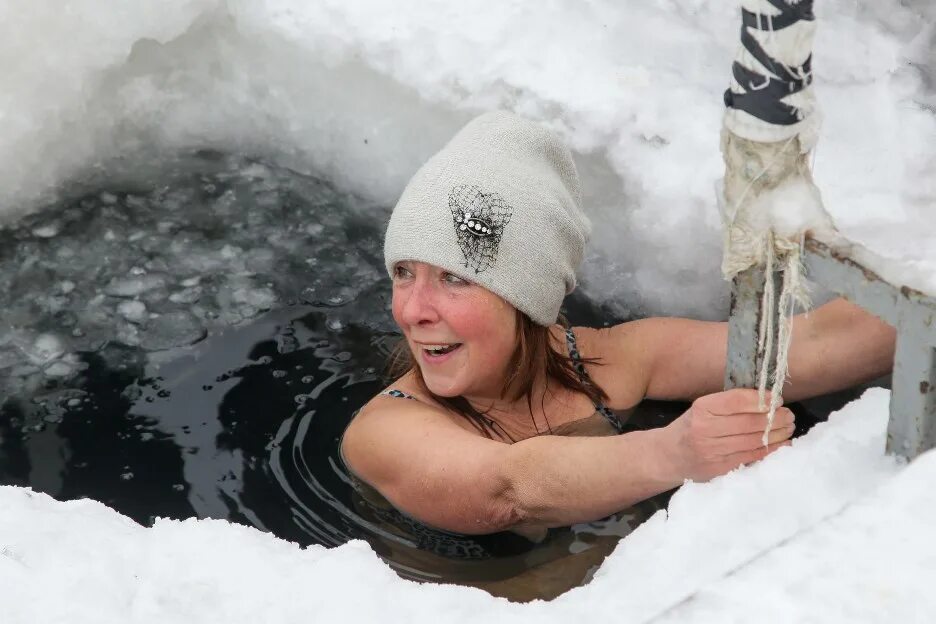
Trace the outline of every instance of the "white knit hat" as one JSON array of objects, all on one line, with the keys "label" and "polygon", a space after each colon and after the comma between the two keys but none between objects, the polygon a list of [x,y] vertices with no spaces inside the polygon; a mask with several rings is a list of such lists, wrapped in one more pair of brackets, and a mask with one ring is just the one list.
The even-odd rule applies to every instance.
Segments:
[{"label": "white knit hat", "polygon": [[581,206],[580,182],[570,153],[558,137],[541,125],[507,112],[491,112],[475,118],[413,175],[394,209],[387,228],[384,249],[386,270],[392,275],[395,264],[405,260],[429,263],[489,289],[529,316],[535,323],[546,326],[556,323],[561,302],[576,286],[576,271],[582,259],[590,228]]}]

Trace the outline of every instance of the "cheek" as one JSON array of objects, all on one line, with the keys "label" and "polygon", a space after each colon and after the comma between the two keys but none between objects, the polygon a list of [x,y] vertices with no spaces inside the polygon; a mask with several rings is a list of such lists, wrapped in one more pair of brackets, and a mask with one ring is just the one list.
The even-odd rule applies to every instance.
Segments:
[{"label": "cheek", "polygon": [[489,297],[483,297],[467,306],[463,306],[449,316],[450,324],[463,341],[470,344],[475,361],[480,366],[499,365],[513,353],[515,338],[515,313],[512,307],[499,300],[493,300]]}]

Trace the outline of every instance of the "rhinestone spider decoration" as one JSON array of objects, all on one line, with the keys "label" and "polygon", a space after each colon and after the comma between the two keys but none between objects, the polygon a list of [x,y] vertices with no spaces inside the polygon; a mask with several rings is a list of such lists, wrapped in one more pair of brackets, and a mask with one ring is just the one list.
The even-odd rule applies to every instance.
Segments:
[{"label": "rhinestone spider decoration", "polygon": [[496,193],[484,193],[478,187],[471,185],[461,185],[453,188],[449,195],[449,205],[452,215],[457,241],[465,259],[465,266],[474,269],[475,273],[479,273],[491,267],[495,262],[504,228],[510,220],[513,209]]}]

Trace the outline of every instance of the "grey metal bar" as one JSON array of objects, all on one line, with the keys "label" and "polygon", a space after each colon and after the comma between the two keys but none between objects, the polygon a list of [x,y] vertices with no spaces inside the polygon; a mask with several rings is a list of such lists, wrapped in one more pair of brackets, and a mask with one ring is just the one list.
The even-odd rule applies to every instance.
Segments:
[{"label": "grey metal bar", "polygon": [[[765,285],[765,270],[761,267],[755,267],[742,272],[735,277],[732,284],[728,342],[724,385],[725,389],[738,388],[753,388],[757,386],[757,376],[763,361],[757,357],[761,311],[761,302]],[[780,293],[781,280],[779,271],[772,274],[775,286],[775,292]],[[769,356],[772,375],[776,344],[773,351]],[[774,323],[778,322],[779,315],[775,313]]]},{"label": "grey metal bar", "polygon": [[897,324],[897,302],[901,298],[899,289],[886,282],[875,273],[851,259],[845,250],[810,238],[806,242],[804,253],[804,262],[807,277],[862,307],[892,325]]},{"label": "grey metal bar", "polygon": [[804,261],[809,279],[819,283],[874,314],[897,328],[898,334],[895,357],[886,448],[888,453],[911,459],[936,446],[936,329],[936,299],[912,288],[890,284],[856,259],[855,255],[870,255],[846,241],[824,241],[808,238],[805,246]]},{"label": "grey metal bar", "polygon": [[936,352],[931,343],[921,340],[919,329],[923,324],[919,317],[920,311],[918,307],[906,305],[903,310],[906,316],[898,323],[898,334],[893,375],[887,438],[887,452],[911,459],[936,446]]}]

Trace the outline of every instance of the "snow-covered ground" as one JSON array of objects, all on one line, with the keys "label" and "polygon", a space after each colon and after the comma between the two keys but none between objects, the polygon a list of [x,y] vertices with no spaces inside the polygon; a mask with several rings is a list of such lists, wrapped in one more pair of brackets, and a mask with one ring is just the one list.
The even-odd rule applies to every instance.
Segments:
[{"label": "snow-covered ground", "polygon": [[662,621],[685,622],[735,621],[794,622],[927,622],[936,607],[936,599],[929,587],[936,569],[936,543],[930,530],[936,509],[936,453],[927,453],[905,469],[882,454],[889,392],[874,388],[790,447],[753,466],[707,483],[685,485],[673,498],[668,512],[659,512],[619,545],[590,583],[551,601],[517,605],[470,588],[418,584],[400,579],[361,541],[330,549],[314,546],[304,550],[252,529],[213,520],[161,521],[146,529],[93,501],[59,502],[21,488],[0,487],[0,610],[5,624],[49,623],[236,622],[477,622]]},{"label": "snow-covered ground", "polygon": [[[719,278],[720,234],[713,189],[722,167],[717,147],[722,103],[739,24],[735,3],[697,0],[548,0],[520,2],[230,0],[0,1],[0,221],[39,209],[77,180],[135,176],[134,164],[193,146],[249,153],[330,178],[344,188],[389,205],[413,171],[465,121],[482,109],[508,108],[553,125],[576,150],[596,228],[584,282],[589,296],[613,306],[713,318],[724,314],[725,289]],[[16,488],[0,488],[0,622],[469,621],[669,620],[926,621],[936,599],[924,582],[936,572],[936,546],[927,522],[936,514],[936,460],[931,452],[904,470],[882,455],[888,393],[877,390],[764,463],[706,484],[685,486],[673,499],[668,514],[659,514],[622,542],[591,583],[547,604],[513,605],[467,588],[418,585],[400,580],[362,543],[303,550],[252,530],[216,521],[161,522],[147,530],[91,501],[62,503]],[[936,6],[925,0],[827,0],[820,2],[815,68],[825,123],[816,158],[816,178],[828,209],[844,232],[925,275],[936,262],[936,221],[925,214],[936,202],[936,68],[931,64]]]}]

